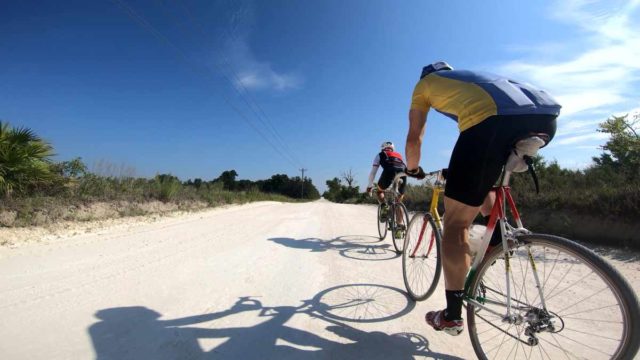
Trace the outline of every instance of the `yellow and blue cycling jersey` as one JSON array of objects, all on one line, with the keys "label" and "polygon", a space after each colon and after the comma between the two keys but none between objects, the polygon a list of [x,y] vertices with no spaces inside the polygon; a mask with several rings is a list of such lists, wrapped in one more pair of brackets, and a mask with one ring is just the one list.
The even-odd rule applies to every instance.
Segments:
[{"label": "yellow and blue cycling jersey", "polygon": [[463,70],[450,70],[431,73],[420,80],[415,87],[412,98],[411,108],[427,112],[431,108],[457,121],[461,132],[481,122],[491,116],[498,115],[527,115],[536,114],[559,115],[561,106],[547,93],[530,85],[520,83],[504,77],[488,73]]}]

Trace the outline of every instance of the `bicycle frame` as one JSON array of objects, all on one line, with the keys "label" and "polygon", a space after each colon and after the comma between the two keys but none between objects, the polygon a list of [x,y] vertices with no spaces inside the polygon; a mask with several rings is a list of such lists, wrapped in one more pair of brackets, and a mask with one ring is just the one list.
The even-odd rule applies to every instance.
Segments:
[{"label": "bicycle frame", "polygon": [[[444,186],[437,180],[432,189],[433,191],[430,205],[429,210],[437,226],[439,231],[442,231],[442,222],[441,217],[438,211],[438,204],[440,195],[444,190]],[[417,244],[413,252],[410,256],[415,258],[415,254],[420,247],[427,224],[426,220],[422,226],[418,240]],[[427,258],[431,252],[433,245],[435,241],[435,234],[432,233],[429,242],[429,246],[426,254]],[[429,174],[436,174],[440,173],[440,171],[436,171]]]},{"label": "bicycle frame", "polygon": [[433,189],[432,197],[430,205],[430,210],[429,210],[433,217],[436,224],[441,231],[442,227],[441,217],[438,211],[438,205],[440,194],[444,192],[444,188],[441,186],[434,186]]},{"label": "bicycle frame", "polygon": [[[393,182],[391,186],[391,191],[390,191],[393,195],[393,204],[396,204],[400,202],[401,195],[399,190],[400,184],[404,181],[400,178],[407,175],[403,172],[401,172],[395,175]],[[388,191],[389,193],[389,190],[385,190]]]},{"label": "bicycle frame", "polygon": [[[495,187],[491,190],[495,195],[495,201],[491,211],[485,234],[483,236],[480,248],[473,261],[466,279],[464,288],[466,301],[495,315],[502,316],[506,319],[512,320],[511,312],[514,308],[511,303],[511,288],[510,273],[511,271],[509,258],[508,243],[508,239],[515,239],[515,234],[525,234],[530,232],[523,227],[521,219],[510,191],[508,184],[510,173],[506,171],[501,186]],[[476,275],[476,271],[486,254],[492,236],[498,222],[501,228],[502,240],[502,247],[504,251],[506,286],[506,306],[507,310],[506,314],[502,314],[495,311],[484,306],[480,301],[486,301],[486,299],[473,298],[471,283]],[[546,307],[539,278],[533,257],[529,249],[528,255],[534,277],[538,288],[542,306],[546,311]],[[507,204],[517,227],[515,229],[507,223],[507,217],[506,212]]]},{"label": "bicycle frame", "polygon": [[407,175],[403,172],[399,172],[395,177],[391,185],[386,189],[380,189],[377,185],[373,191],[377,192],[381,192],[385,194],[385,202],[390,205],[400,203],[399,199],[401,195],[399,191],[399,187],[401,182],[401,177]]}]

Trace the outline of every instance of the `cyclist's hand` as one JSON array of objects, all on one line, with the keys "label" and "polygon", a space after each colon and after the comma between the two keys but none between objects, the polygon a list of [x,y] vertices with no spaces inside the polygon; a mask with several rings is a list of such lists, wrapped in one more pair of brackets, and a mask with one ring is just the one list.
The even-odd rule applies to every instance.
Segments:
[{"label": "cyclist's hand", "polygon": [[372,192],[373,188],[371,187],[367,187],[366,189],[366,193],[370,196],[372,195]]},{"label": "cyclist's hand", "polygon": [[423,169],[420,166],[416,169],[411,169],[413,170],[408,169],[406,170],[406,174],[409,176],[417,179],[420,180],[424,179],[426,175]]}]

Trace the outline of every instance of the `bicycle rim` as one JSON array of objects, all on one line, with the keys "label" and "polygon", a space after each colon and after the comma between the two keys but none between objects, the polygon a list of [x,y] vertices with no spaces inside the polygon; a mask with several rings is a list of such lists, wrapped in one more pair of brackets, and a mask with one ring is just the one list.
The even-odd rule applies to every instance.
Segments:
[{"label": "bicycle rim", "polygon": [[382,204],[378,206],[377,217],[377,223],[379,236],[380,240],[384,240],[387,234],[388,220],[383,222],[380,221],[381,217],[382,208]]},{"label": "bicycle rim", "polygon": [[427,299],[436,289],[439,279],[441,271],[440,246],[441,242],[441,236],[430,213],[419,212],[414,215],[409,225],[404,244],[404,252],[402,257],[403,275],[405,286],[409,295],[413,300],[420,301]]},{"label": "bicycle rim", "polygon": [[[637,353],[640,335],[638,323],[640,312],[636,296],[628,284],[611,265],[583,246],[559,237],[535,234],[518,237],[518,243],[511,248],[509,257],[512,316],[515,321],[504,321],[504,317],[493,314],[487,310],[468,304],[467,314],[470,337],[477,356],[481,359],[548,359],[555,358],[578,359],[632,359]],[[471,295],[490,309],[506,315],[506,264],[504,252],[496,248],[481,264],[471,285]],[[534,261],[541,291],[537,287],[530,257]],[[542,307],[541,292],[546,308]]]},{"label": "bicycle rim", "polygon": [[[400,203],[393,206],[392,210],[393,210],[392,229],[392,238],[394,247],[397,253],[402,253],[404,247],[404,243],[406,235],[406,228],[409,222],[407,209],[404,204]],[[405,231],[402,232],[402,236],[398,237],[396,236],[398,227],[397,218],[396,212],[401,212],[402,223],[405,227]]]}]

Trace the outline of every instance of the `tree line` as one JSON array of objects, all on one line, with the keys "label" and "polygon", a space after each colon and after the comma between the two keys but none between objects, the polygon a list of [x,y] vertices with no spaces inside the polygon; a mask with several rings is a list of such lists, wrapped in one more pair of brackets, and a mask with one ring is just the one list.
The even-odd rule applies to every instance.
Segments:
[{"label": "tree line", "polygon": [[73,220],[78,209],[100,201],[113,204],[121,216],[146,213],[140,204],[156,201],[173,204],[182,209],[223,204],[263,200],[289,201],[318,199],[320,195],[310,178],[290,177],[285,174],[275,174],[268,179],[255,181],[239,179],[237,170],[227,170],[211,180],[196,179],[183,181],[171,174],[159,174],[151,178],[135,176],[135,170],[106,163],[99,163],[99,168],[90,171],[81,158],[64,161],[53,161],[54,147],[27,127],[11,127],[8,123],[0,121],[0,226],[11,226],[40,224],[43,218],[45,223],[63,219]]},{"label": "tree line", "polygon": [[[237,181],[238,173],[234,170],[228,170],[222,172],[219,177],[212,180],[211,183],[218,183],[222,184],[223,189],[231,191],[247,191],[256,190],[268,193],[274,193],[279,194],[293,198],[298,198],[310,200],[314,200],[320,198],[319,190],[313,184],[310,178],[301,179],[301,177],[296,176],[291,178],[285,174],[277,174],[268,179],[254,181],[243,179]],[[197,179],[185,181],[184,185],[200,188],[204,182],[201,178],[195,178]]]}]

